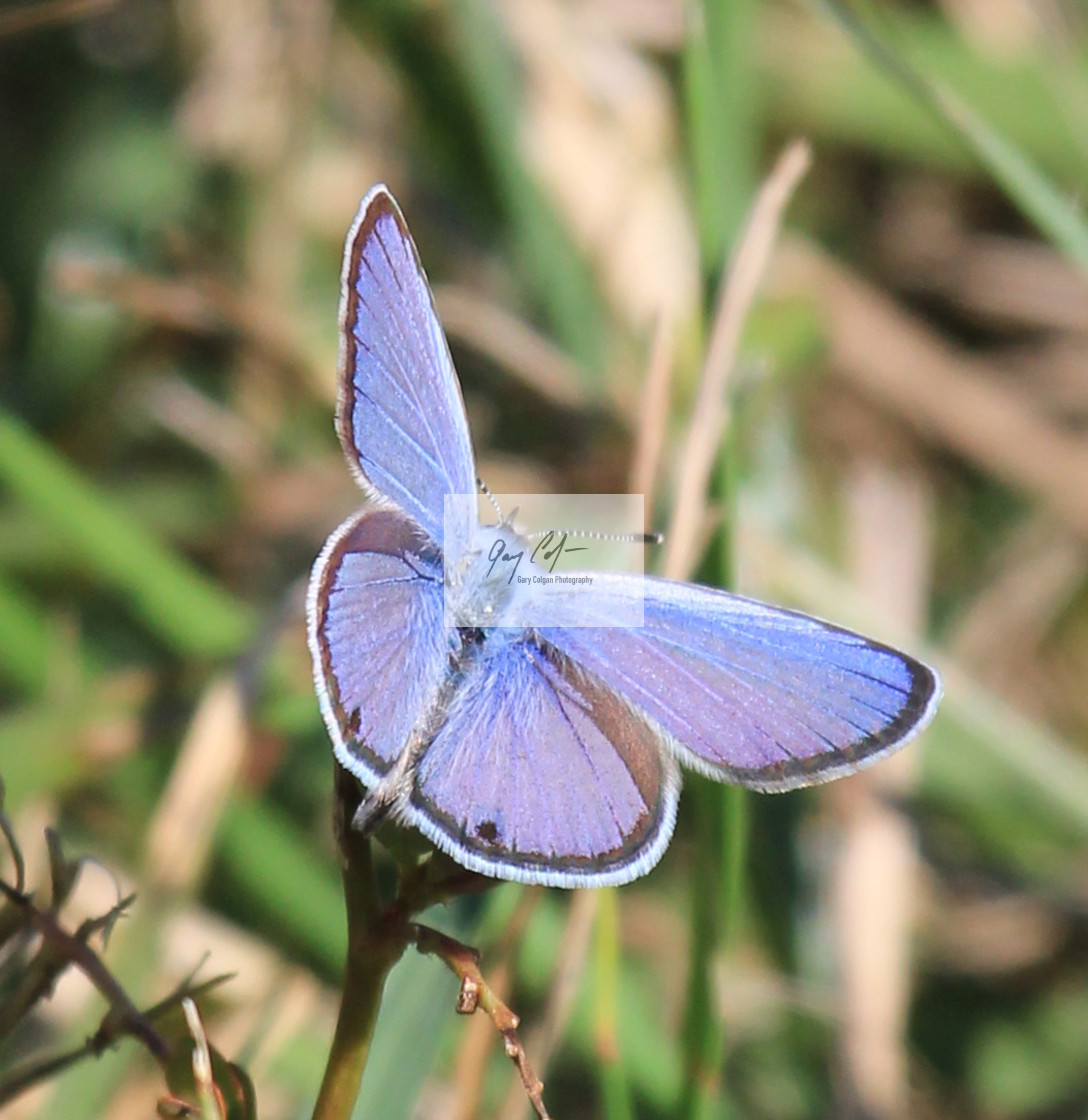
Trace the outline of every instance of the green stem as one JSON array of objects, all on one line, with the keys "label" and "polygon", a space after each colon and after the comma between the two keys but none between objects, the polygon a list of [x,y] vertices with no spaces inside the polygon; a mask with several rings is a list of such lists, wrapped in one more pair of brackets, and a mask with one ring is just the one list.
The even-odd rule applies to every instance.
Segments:
[{"label": "green stem", "polygon": [[349,826],[358,797],[353,779],[337,768],[337,813],[348,928],[348,949],[339,1014],[326,1069],[313,1114],[313,1120],[350,1120],[369,1054],[386,979],[408,943],[409,928],[404,922],[390,920],[381,907],[374,873],[370,841]]}]

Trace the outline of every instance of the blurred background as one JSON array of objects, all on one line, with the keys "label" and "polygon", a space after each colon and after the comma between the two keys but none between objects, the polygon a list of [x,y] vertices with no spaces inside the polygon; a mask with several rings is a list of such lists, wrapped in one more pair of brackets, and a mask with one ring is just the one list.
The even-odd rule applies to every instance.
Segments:
[{"label": "blurred background", "polygon": [[[1088,231],[1076,205],[1088,171],[1088,12],[1078,0],[886,0],[858,5],[744,0],[6,0],[0,7],[0,773],[31,886],[48,899],[47,826],[57,827],[69,855],[92,855],[61,915],[67,929],[138,893],[101,955],[138,1007],[153,1005],[188,975],[235,974],[200,1003],[212,1042],[251,1073],[263,1120],[309,1115],[331,1036],[346,938],[331,821],[332,757],[314,698],[301,611],[306,575],[325,537],[360,501],[332,431],[342,239],[363,193],[378,179],[392,186],[421,249],[460,370],[481,474],[495,492],[647,490],[657,528],[668,527],[720,280],[759,186],[788,139],[805,136],[813,149],[730,375],[731,424],[704,519],[701,578],[802,608],[900,644],[941,666],[948,692],[934,727],[894,761],[828,788],[776,797],[738,796],[689,777],[675,840],[657,871],[623,890],[569,894],[504,886],[430,916],[483,949],[483,969],[523,1018],[522,1035],[556,1117],[1081,1117],[1088,1105]],[[356,1116],[522,1119],[529,1108],[489,1021],[455,1016],[456,981],[436,961],[408,954],[391,977]],[[130,1040],[9,1104],[11,1117],[144,1118],[165,1091],[156,1065]],[[79,1044],[107,1011],[88,981],[69,969],[51,999],[2,1041],[0,1068]]]}]

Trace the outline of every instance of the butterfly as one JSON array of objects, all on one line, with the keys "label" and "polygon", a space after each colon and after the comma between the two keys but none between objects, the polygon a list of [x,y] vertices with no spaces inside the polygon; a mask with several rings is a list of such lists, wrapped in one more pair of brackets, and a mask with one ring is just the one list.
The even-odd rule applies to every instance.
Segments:
[{"label": "butterfly", "polygon": [[[784,791],[849,775],[897,750],[931,720],[942,692],[938,674],[907,655],[826,622],[703,586],[617,573],[596,573],[592,600],[601,620],[640,599],[642,626],[528,624],[519,597],[464,572],[495,535],[477,519],[474,502],[447,520],[447,496],[478,493],[474,457],[461,391],[427,279],[401,211],[384,184],[367,193],[347,237],[342,276],[337,431],[351,470],[369,500],[332,533],[313,568],[307,600],[308,632],[319,704],[339,762],[369,790],[354,824],[370,829],[387,816],[415,829],[465,867],[490,876],[561,887],[616,885],[645,874],[660,860],[674,829],[683,767],[760,791]],[[459,609],[484,597],[496,625],[481,628]]]}]

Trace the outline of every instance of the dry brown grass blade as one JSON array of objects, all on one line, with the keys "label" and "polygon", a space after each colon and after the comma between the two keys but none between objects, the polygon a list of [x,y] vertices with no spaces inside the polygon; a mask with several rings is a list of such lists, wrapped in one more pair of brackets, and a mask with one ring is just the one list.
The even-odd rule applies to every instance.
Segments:
[{"label": "dry brown grass blade", "polygon": [[203,871],[221,812],[244,759],[247,738],[246,721],[240,688],[235,678],[219,678],[207,686],[183,743],[168,783],[148,829],[145,870],[148,881],[180,891],[192,888]]},{"label": "dry brown grass blade", "polygon": [[795,238],[782,247],[776,272],[776,291],[814,298],[826,316],[832,369],[872,399],[904,419],[925,436],[942,443],[1005,482],[1039,496],[1082,537],[1088,538],[1088,441],[1064,431],[1035,413],[1028,401],[1002,386],[1002,377],[989,363],[957,349],[885,296],[808,243]]},{"label": "dry brown grass blade", "polygon": [[511,313],[482,297],[455,286],[440,286],[434,293],[437,308],[447,335],[488,358],[519,381],[563,408],[583,409],[589,401],[582,387],[583,381],[573,363],[556,346]]},{"label": "dry brown grass blade", "polygon": [[51,279],[61,294],[106,300],[143,321],[196,335],[234,333],[300,384],[312,390],[332,381],[317,369],[298,343],[298,333],[280,307],[250,291],[240,292],[215,276],[192,273],[178,279],[155,276],[109,262],[66,256],[54,263]]},{"label": "dry brown grass blade", "polygon": [[811,151],[806,141],[794,140],[785,148],[760,191],[748,217],[719,296],[702,373],[702,377],[678,477],[664,563],[664,574],[671,578],[687,577],[697,560],[696,546],[706,514],[706,491],[729,415],[727,384],[735,363],[744,325],[769,262],[786,205],[811,161]]},{"label": "dry brown grass blade", "polygon": [[[908,1107],[908,1058],[905,1037],[912,973],[911,939],[917,896],[917,851],[910,823],[886,801],[887,795],[903,796],[916,784],[918,753],[908,750],[828,791],[828,800],[839,810],[843,835],[832,888],[838,946],[843,1055],[852,1090],[865,1114],[883,1118],[905,1117]],[[928,489],[918,472],[871,458],[854,462],[847,479],[851,565],[859,591],[897,626],[918,633],[926,613],[932,549],[932,517]]]},{"label": "dry brown grass blade", "polygon": [[45,0],[37,4],[24,6],[18,9],[0,13],[0,39],[50,26],[72,22],[101,14],[116,6],[119,0]]},{"label": "dry brown grass blade", "polygon": [[684,5],[678,0],[583,0],[582,8],[587,19],[607,28],[623,41],[664,53],[679,51],[684,43],[686,15]]},{"label": "dry brown grass blade", "polygon": [[1048,518],[1038,516],[1025,525],[1008,547],[996,573],[956,622],[948,647],[958,662],[973,669],[982,679],[993,686],[1013,683],[1008,679],[1015,666],[1035,654],[1047,631],[1083,584],[1088,564],[1088,553],[1083,542],[1064,527],[1056,525]]},{"label": "dry brown grass blade", "polygon": [[1088,347],[1085,343],[1085,337],[1070,333],[1050,333],[1040,341],[1033,340],[1022,345],[1006,347],[1001,355],[1001,363],[1038,405],[1040,411],[1066,425],[1084,428],[1088,420]]},{"label": "dry brown grass blade", "polygon": [[932,268],[922,275],[964,308],[979,317],[1023,326],[1088,332],[1088,278],[1050,246],[1020,238],[992,235],[977,235],[962,237],[957,244],[948,246],[948,256],[935,257]]},{"label": "dry brown grass blade", "polygon": [[649,529],[653,514],[656,487],[667,433],[670,393],[675,365],[673,351],[673,326],[664,314],[658,321],[654,334],[647,373],[644,383],[631,468],[629,489],[631,493],[644,495],[644,509],[647,522],[644,528]]},{"label": "dry brown grass blade", "polygon": [[948,182],[924,177],[902,181],[895,189],[892,202],[885,205],[878,236],[885,270],[902,286],[940,295],[982,322],[1085,333],[1088,329],[1088,277],[1051,245],[1021,236],[974,232],[963,198]]},{"label": "dry brown grass blade", "polygon": [[232,469],[244,475],[260,461],[263,451],[259,434],[236,414],[193,386],[187,379],[175,374],[165,374],[149,378],[142,395],[142,402],[153,419],[181,440],[197,449],[226,469]]}]

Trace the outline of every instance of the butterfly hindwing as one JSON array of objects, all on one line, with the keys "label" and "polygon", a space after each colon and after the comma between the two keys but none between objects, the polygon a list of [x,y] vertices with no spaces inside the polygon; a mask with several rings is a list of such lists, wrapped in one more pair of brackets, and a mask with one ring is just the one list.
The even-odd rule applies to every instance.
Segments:
[{"label": "butterfly hindwing", "polygon": [[387,189],[379,184],[366,195],[348,235],[344,262],[340,316],[340,383],[336,426],[346,454],[363,486],[391,500],[414,519],[436,545],[443,545],[443,502],[446,494],[475,494],[475,469],[463,402],[447,344],[417,252],[401,212]]},{"label": "butterfly hindwing", "polygon": [[349,519],[332,536],[315,565],[311,579],[308,608],[309,634],[318,699],[340,763],[372,787],[403,751],[419,718],[429,710],[448,671],[449,639],[443,618],[442,558],[413,522],[394,510],[372,506]]},{"label": "butterfly hindwing", "polygon": [[661,580],[594,573],[593,611],[606,613],[632,595],[644,596],[644,626],[545,628],[540,633],[573,661],[614,689],[657,726],[680,761],[714,777],[765,791],[780,791],[825,781],[854,771],[896,750],[930,720],[940,695],[940,679],[928,667],[895,650],[819,620],[704,587]]},{"label": "butterfly hindwing", "polygon": [[556,886],[597,886],[625,882],[648,871],[660,857],[671,835],[679,791],[679,772],[650,726],[612,691],[578,669],[554,649],[530,635],[514,640],[505,632],[494,631],[470,666],[441,726],[419,761],[407,819],[463,865],[486,874]]}]

